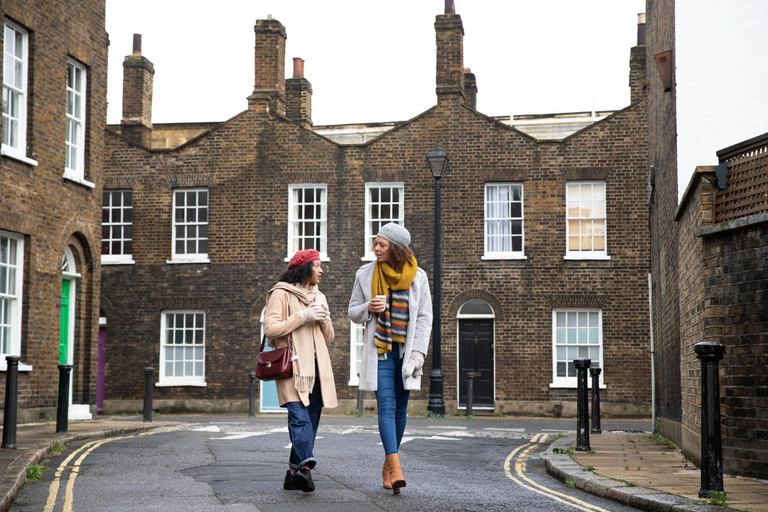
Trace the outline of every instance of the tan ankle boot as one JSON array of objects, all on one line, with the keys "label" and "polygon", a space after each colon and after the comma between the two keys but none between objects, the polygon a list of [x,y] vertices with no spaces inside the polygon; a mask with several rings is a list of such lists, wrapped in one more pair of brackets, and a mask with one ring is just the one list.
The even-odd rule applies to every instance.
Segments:
[{"label": "tan ankle boot", "polygon": [[383,488],[388,489],[392,489],[391,481],[390,476],[389,459],[385,458],[384,464],[382,470]]},{"label": "tan ankle boot", "polygon": [[401,488],[406,486],[406,482],[403,476],[400,464],[399,457],[397,453],[386,455],[386,463],[388,463],[390,471],[390,482],[394,493],[399,495]]}]

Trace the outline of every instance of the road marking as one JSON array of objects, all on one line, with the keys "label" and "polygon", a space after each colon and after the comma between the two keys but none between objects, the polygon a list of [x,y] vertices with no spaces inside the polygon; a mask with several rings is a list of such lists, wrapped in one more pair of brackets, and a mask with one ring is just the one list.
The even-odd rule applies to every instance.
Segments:
[{"label": "road marking", "polygon": [[270,432],[247,432],[243,433],[236,433],[230,434],[224,437],[216,438],[208,438],[214,440],[236,440],[243,439],[251,437],[266,435],[270,434]]},{"label": "road marking", "polygon": [[[505,473],[510,480],[527,489],[564,504],[586,512],[609,512],[607,510],[580,500],[576,498],[553,490],[537,483],[525,475],[526,467],[526,462],[530,453],[539,443],[535,442],[530,442],[517,448],[511,452],[505,461],[504,466]],[[513,475],[511,468],[511,464],[516,455],[518,455],[514,467],[514,471],[517,476]],[[517,452],[521,452],[519,456]]]},{"label": "road marking", "polygon": [[429,426],[426,428],[431,429],[452,430],[465,430],[468,428],[465,426]]},{"label": "road marking", "polygon": [[196,432],[221,432],[221,428],[215,425],[212,425],[210,426],[190,429],[191,431]]},{"label": "road marking", "polygon": [[542,443],[546,442],[549,437],[549,434],[542,433],[538,433],[531,438],[530,442],[535,443]]},{"label": "road marking", "polygon": [[[455,437],[433,436],[428,437],[416,436],[409,436],[407,437],[403,437],[401,441],[401,445],[405,443],[416,439],[431,440],[437,440],[456,441],[461,440]],[[377,444],[382,444],[381,442]]]},{"label": "road marking", "polygon": [[486,428],[482,430],[489,431],[495,431],[514,432],[525,432],[525,428]]}]

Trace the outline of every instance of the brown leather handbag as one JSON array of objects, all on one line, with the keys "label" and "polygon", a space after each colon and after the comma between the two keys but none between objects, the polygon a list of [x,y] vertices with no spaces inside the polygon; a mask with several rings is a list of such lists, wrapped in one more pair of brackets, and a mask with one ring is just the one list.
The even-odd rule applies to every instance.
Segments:
[{"label": "brown leather handbag", "polygon": [[269,351],[264,351],[266,336],[263,336],[260,347],[257,359],[256,376],[260,381],[269,381],[287,379],[292,377],[292,366],[293,344],[292,337],[289,333],[289,347],[276,348]]}]

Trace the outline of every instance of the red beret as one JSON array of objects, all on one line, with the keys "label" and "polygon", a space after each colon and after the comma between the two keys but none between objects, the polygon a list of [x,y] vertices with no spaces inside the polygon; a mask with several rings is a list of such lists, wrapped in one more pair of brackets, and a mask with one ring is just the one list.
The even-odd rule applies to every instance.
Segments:
[{"label": "red beret", "polygon": [[304,249],[296,252],[289,262],[288,266],[288,270],[301,266],[305,264],[314,261],[320,261],[320,254],[318,250],[312,249]]}]

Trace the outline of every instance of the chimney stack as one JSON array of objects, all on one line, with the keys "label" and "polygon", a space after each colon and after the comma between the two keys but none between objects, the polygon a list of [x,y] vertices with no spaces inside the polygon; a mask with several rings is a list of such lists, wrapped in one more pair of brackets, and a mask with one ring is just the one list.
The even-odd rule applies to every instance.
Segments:
[{"label": "chimney stack", "polygon": [[[465,100],[464,70],[463,61],[463,40],[464,32],[461,17],[452,12],[436,16],[435,26],[436,34],[436,90],[439,103],[446,100],[458,99],[463,104]],[[452,0],[446,0],[446,11],[454,11]]]},{"label": "chimney stack", "polygon": [[465,68],[464,75],[464,85],[465,105],[473,110],[477,110],[476,103],[477,92],[478,90],[475,74],[471,72],[470,68]]},{"label": "chimney stack", "polygon": [[141,55],[141,34],[133,34],[133,49],[132,54],[125,57],[123,64],[124,69],[123,84],[122,107],[121,134],[135,143],[145,147],[151,147],[152,135],[152,105],[154,68],[152,62]]},{"label": "chimney stack", "polygon": [[249,109],[253,109],[263,112],[270,112],[280,115],[285,115],[286,88],[285,83],[285,42],[287,38],[285,27],[278,21],[269,16],[267,20],[257,20],[254,28],[255,32],[255,84],[253,94],[248,97]]},{"label": "chimney stack", "polygon": [[291,120],[307,128],[312,128],[311,111],[312,88],[310,82],[304,76],[304,60],[295,56],[293,59],[293,74],[291,79],[286,80],[286,117]]},{"label": "chimney stack", "polygon": [[630,60],[630,70],[629,83],[631,91],[630,94],[630,102],[633,104],[644,99],[647,85],[646,62],[646,42],[645,38],[646,28],[646,17],[645,13],[638,13],[637,36],[637,45],[631,49]]}]

